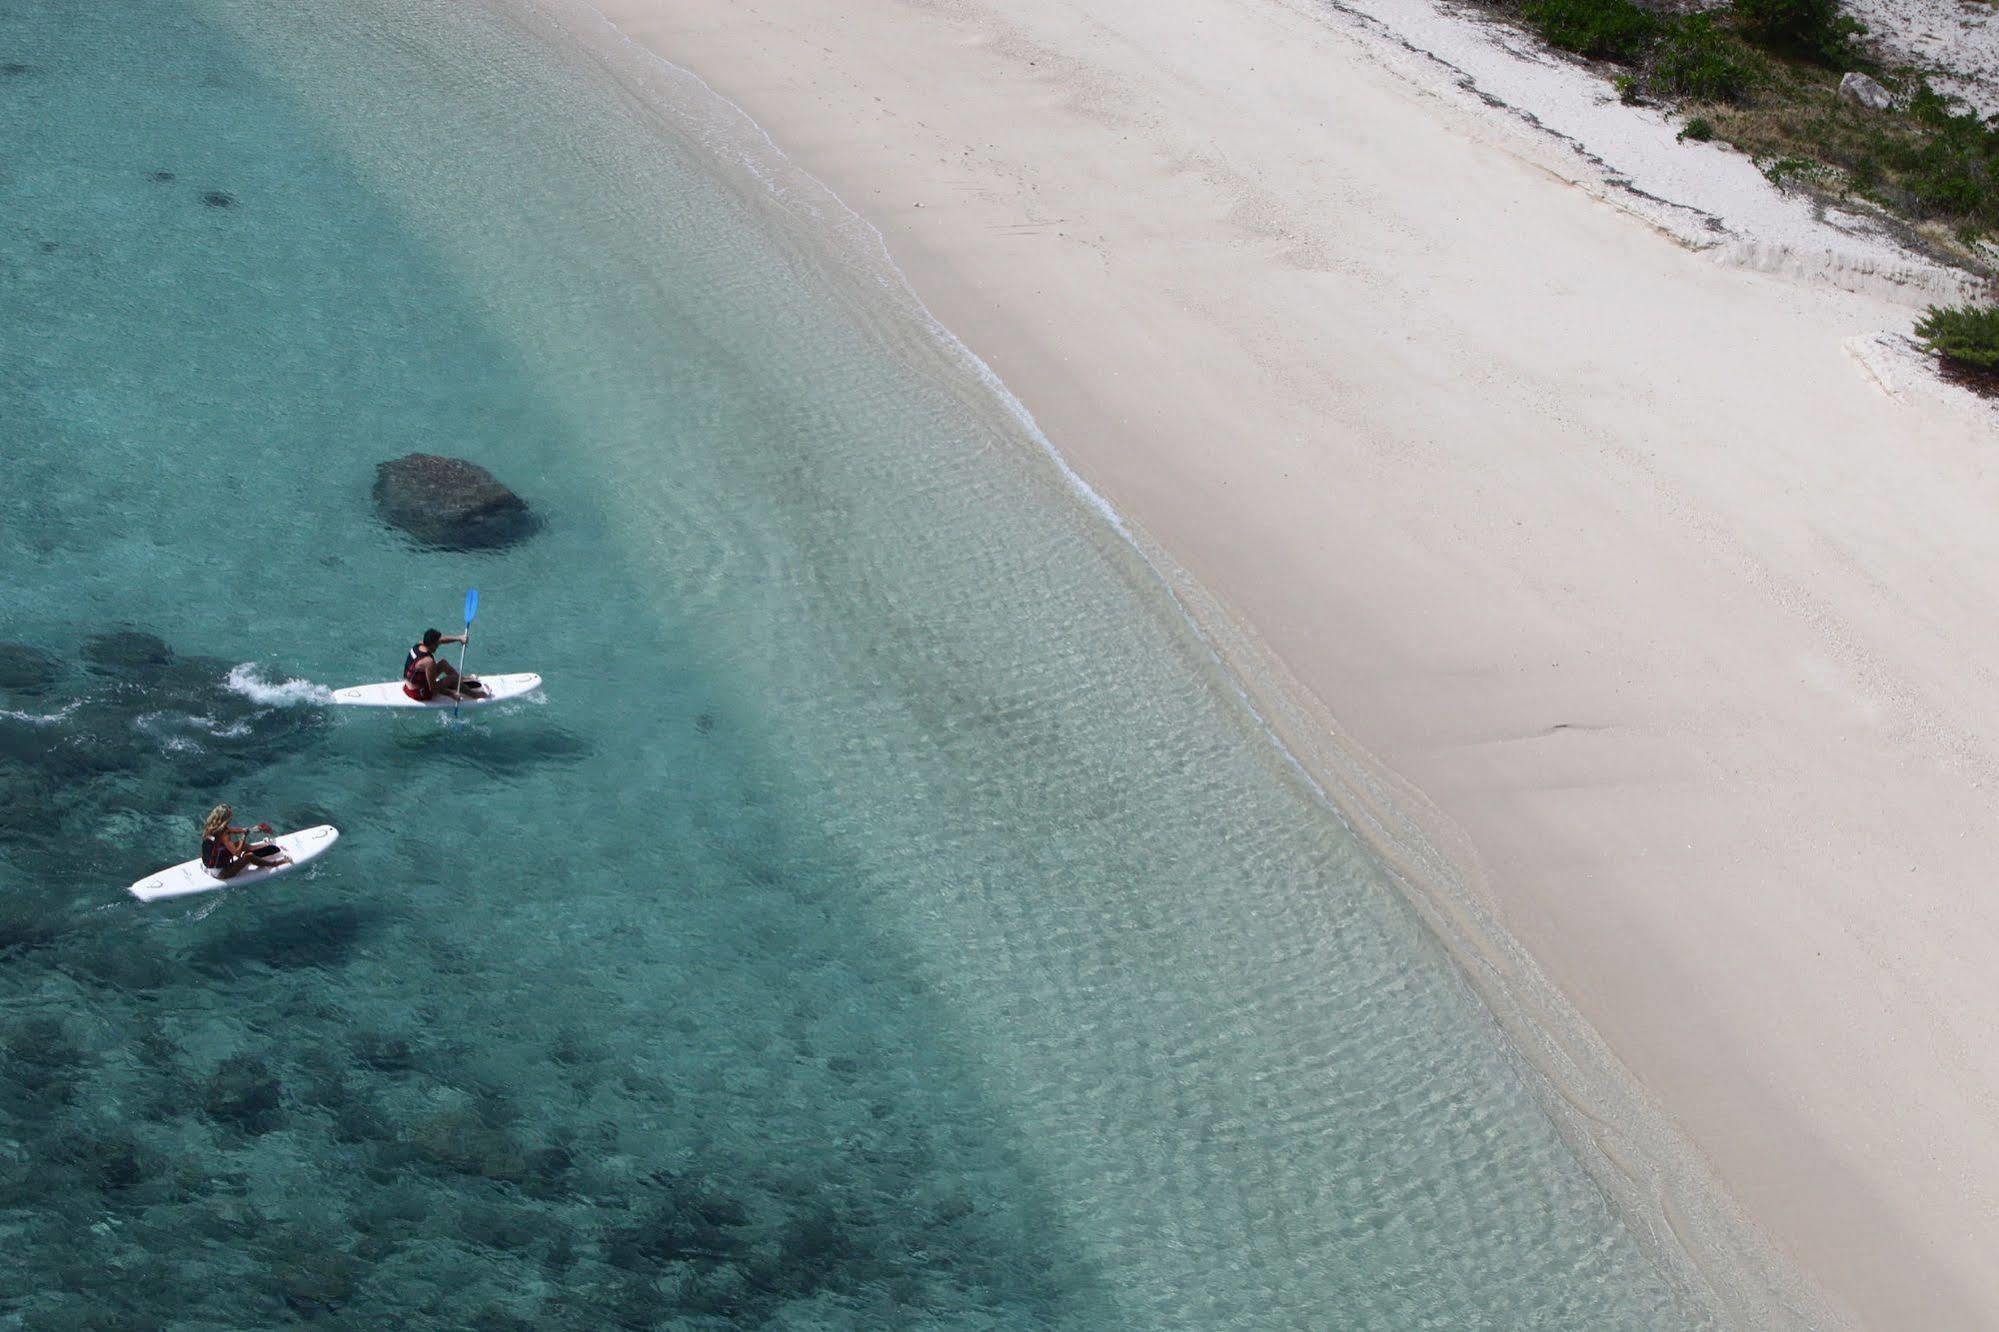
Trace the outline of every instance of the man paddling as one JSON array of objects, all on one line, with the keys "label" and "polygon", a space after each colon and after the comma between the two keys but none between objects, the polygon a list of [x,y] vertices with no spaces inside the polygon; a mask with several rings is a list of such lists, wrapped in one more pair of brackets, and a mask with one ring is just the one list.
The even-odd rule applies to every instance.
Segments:
[{"label": "man paddling", "polygon": [[469,642],[469,633],[446,636],[435,628],[428,628],[420,641],[410,648],[403,671],[404,693],[417,701],[426,702],[439,697],[461,699],[478,697],[484,688],[475,677],[460,677],[456,669],[436,654],[442,644]]}]

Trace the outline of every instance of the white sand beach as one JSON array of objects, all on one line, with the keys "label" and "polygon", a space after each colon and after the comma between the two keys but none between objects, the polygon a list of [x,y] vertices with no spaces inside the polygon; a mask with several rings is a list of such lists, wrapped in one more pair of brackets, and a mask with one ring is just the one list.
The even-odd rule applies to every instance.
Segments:
[{"label": "white sand beach", "polygon": [[[1490,108],[1353,15],[1275,0],[903,1],[862,8],[805,0],[703,6],[600,0],[627,36],[703,77],[875,226],[931,311],[1002,377],[1073,466],[1259,638],[1357,746],[1417,795],[1411,807],[1463,875],[1804,1278],[1863,1327],[1966,1328],[1999,1324],[1999,1062],[1989,1038],[1999,1020],[1999,903],[1991,889],[1999,771],[1995,428],[1983,405],[1930,381],[1894,340],[1935,290],[1856,240],[1847,266],[1753,233],[1707,251],[1592,180],[1592,164],[1505,110]],[[1753,171],[1689,144],[1686,173]]]}]

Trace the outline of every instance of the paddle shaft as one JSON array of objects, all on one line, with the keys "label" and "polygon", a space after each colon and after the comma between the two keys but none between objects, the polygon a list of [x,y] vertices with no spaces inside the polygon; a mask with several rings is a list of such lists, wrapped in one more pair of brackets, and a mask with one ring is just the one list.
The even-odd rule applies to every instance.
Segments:
[{"label": "paddle shaft", "polygon": [[475,587],[465,588],[465,637],[458,640],[458,687],[451,691],[451,715],[457,717],[459,705],[465,702],[465,654],[472,650],[472,621],[479,616],[479,589]]},{"label": "paddle shaft", "polygon": [[458,714],[462,703],[465,686],[464,666],[469,649],[469,633],[476,615],[478,600],[477,588],[468,589],[464,609],[465,630],[461,643],[461,657],[458,670],[458,678],[454,692],[454,717]]}]

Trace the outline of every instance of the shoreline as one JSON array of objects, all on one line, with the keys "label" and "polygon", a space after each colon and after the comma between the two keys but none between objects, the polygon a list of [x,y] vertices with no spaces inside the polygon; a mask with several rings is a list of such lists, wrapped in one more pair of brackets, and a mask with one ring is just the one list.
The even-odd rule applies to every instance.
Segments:
[{"label": "shoreline", "polygon": [[[950,84],[943,67],[955,48],[960,59],[982,52],[1012,78],[1023,76],[1020,65],[1038,69],[1058,48],[1017,35],[982,42],[965,41],[964,25],[995,24],[990,16],[969,6],[946,11],[915,8],[895,19],[904,29],[886,44],[908,57],[908,46],[919,47],[939,63],[899,85],[882,80],[888,56],[876,54],[873,68],[858,48],[883,35],[879,29],[847,36],[857,47],[829,42],[830,31],[844,26],[803,0],[784,0],[767,12],[780,17],[749,16],[716,22],[710,29],[680,28],[653,12],[646,0],[623,0],[603,7],[623,34],[695,73],[750,116],[775,148],[858,209],[860,217],[883,237],[890,259],[951,338],[962,338],[976,364],[987,365],[1008,391],[1018,393],[1060,452],[1056,460],[1065,469],[1073,466],[1080,484],[1093,495],[1100,490],[1114,511],[1133,516],[1141,543],[1156,543],[1196,589],[1207,589],[1230,620],[1241,618],[1252,641],[1230,664],[1241,667],[1261,653],[1253,641],[1261,641],[1284,673],[1296,679],[1306,713],[1326,709],[1298,735],[1309,738],[1313,729],[1323,726],[1330,737],[1353,731],[1348,757],[1363,766],[1376,762],[1402,788],[1396,802],[1406,814],[1411,795],[1417,808],[1429,806],[1431,814],[1417,819],[1426,840],[1453,843],[1453,865],[1467,881],[1469,900],[1486,908],[1505,936],[1517,939],[1607,1042],[1612,1058],[1624,1064],[1652,1098],[1656,1098],[1727,1183],[1731,1194],[1807,1274],[1866,1323],[1886,1325],[1901,1317],[1923,1317],[1933,1326],[1975,1321],[1975,1312],[1994,1308],[1989,1280],[1974,1291],[1961,1290],[1967,1269],[1935,1254],[1937,1235],[1889,1235],[1911,1216],[1934,1217],[1921,1188],[1903,1196],[1898,1207],[1881,1207],[1866,1180],[1849,1179],[1841,1172],[1842,1160],[1822,1139],[1828,1134],[1824,1116],[1814,1116],[1794,1074],[1788,1086],[1748,1067],[1749,1051],[1761,1049],[1742,1013],[1742,994],[1688,1016],[1710,1030],[1711,1048],[1705,1057],[1689,1054],[1690,1039],[1647,1030],[1647,1014],[1634,1011],[1672,993],[1675,983],[1701,980],[1685,935],[1675,936],[1654,911],[1649,918],[1627,907],[1627,916],[1646,925],[1639,941],[1652,948],[1634,947],[1628,940],[1611,958],[1594,957],[1613,933],[1609,925],[1586,923],[1576,930],[1574,917],[1584,913],[1578,890],[1592,882],[1572,866],[1551,865],[1541,856],[1524,855],[1520,844],[1531,834],[1554,831],[1570,835],[1569,857],[1591,863],[1598,876],[1615,860],[1621,844],[1614,840],[1575,837],[1573,813],[1535,823],[1530,816],[1527,831],[1495,836],[1495,826],[1530,814],[1530,798],[1546,787],[1547,761],[1531,761],[1529,774],[1486,774],[1489,789],[1435,795],[1436,774],[1453,752],[1521,743],[1458,736],[1454,744],[1440,744],[1408,715],[1392,716],[1398,709],[1412,713],[1423,700],[1412,700],[1385,686],[1379,677],[1392,671],[1374,662],[1356,662],[1349,653],[1326,649],[1324,639],[1344,626],[1341,616],[1300,614],[1308,593],[1334,594],[1340,611],[1380,631],[1379,641],[1399,648],[1405,663],[1436,653],[1436,643],[1411,643],[1411,635],[1393,633],[1392,603],[1404,601],[1411,591],[1438,596],[1446,574],[1464,574],[1463,567],[1424,551],[1432,568],[1398,571],[1399,585],[1373,594],[1351,582],[1256,589],[1257,575],[1297,558],[1312,506],[1281,502],[1290,478],[1278,462],[1303,462],[1315,479],[1352,483],[1342,466],[1355,461],[1356,451],[1335,456],[1332,468],[1305,448],[1284,457],[1280,449],[1224,466],[1186,447],[1185,432],[1163,427],[1161,411],[1137,426],[1131,422],[1134,409],[1143,410],[1131,393],[1105,382],[1148,362],[1115,338],[1110,353],[1076,366],[1077,339],[1050,334],[1060,315],[1035,320],[1032,314],[1042,293],[1026,289],[1074,275],[1073,255],[1049,257],[1043,244],[1018,277],[1006,287],[992,281],[994,245],[967,234],[976,219],[990,224],[994,211],[1019,213],[1020,206],[1057,198],[1055,187],[1035,184],[1012,196],[974,200],[986,210],[959,200],[957,215],[939,223],[938,213],[954,211],[932,194],[929,216],[919,216],[925,198],[904,199],[901,203],[883,200],[911,180],[923,182],[902,195],[935,191],[906,140],[897,148],[896,129],[871,124],[881,140],[878,151],[865,146],[861,135],[828,128],[840,123],[839,113],[859,113],[860,89],[885,87],[915,108],[926,94],[941,93]],[[1574,182],[1561,182],[1531,146],[1518,143],[1515,129],[1486,126],[1434,92],[1395,86],[1395,77],[1379,78],[1370,93],[1387,95],[1411,115],[1430,115],[1447,123],[1446,134],[1463,135],[1481,152],[1504,162],[1492,167],[1494,175],[1526,167],[1497,188],[1534,198],[1532,206],[1565,215],[1564,222],[1591,233],[1591,238],[1622,253],[1647,247],[1669,248],[1627,214],[1612,218],[1607,229],[1601,216],[1579,223],[1571,216],[1575,201],[1559,198]],[[1212,207],[1194,209],[1218,229],[1236,227],[1236,240],[1245,236],[1261,251],[1247,267],[1324,276],[1342,269],[1324,261],[1351,258],[1307,231],[1288,230],[1281,206],[1276,217],[1234,217],[1241,207],[1227,209],[1217,221]],[[1673,780],[1666,785],[1688,782],[1685,754],[1647,733],[1644,725],[1616,724],[1602,730],[1637,732],[1608,747],[1612,751],[1582,756],[1583,780],[1565,788],[1600,792],[1620,784],[1604,777],[1636,761],[1639,767],[1666,767]],[[1095,90],[1099,105],[1090,107],[1088,70],[1072,59],[1058,76],[1069,79],[1070,91],[1035,110],[1070,128],[1140,123]],[[1555,685],[1573,689],[1575,681],[1535,680],[1532,699],[1489,698],[1478,725],[1505,730],[1524,716],[1561,717],[1570,706]],[[1605,490],[1575,485],[1516,438],[1508,441],[1518,461],[1559,474],[1543,477],[1544,491],[1512,497],[1534,503],[1515,512],[1535,512],[1550,498],[1553,511],[1574,510],[1585,499],[1606,502]],[[1870,329],[1868,316],[1883,311],[1880,301],[1844,292],[1833,295],[1786,288],[1775,301],[1779,305],[1816,303],[1843,307],[1835,311],[1845,335],[1832,341],[1843,346]],[[1705,524],[1694,524],[1703,544],[1730,546],[1729,520],[1742,516],[1700,511],[1699,502],[1711,498],[1688,481],[1714,484],[1715,475],[1671,478],[1677,485],[1659,484],[1669,514],[1676,506],[1694,509]],[[1351,372],[1314,388],[1347,389],[1363,395],[1386,378],[1392,386],[1419,393],[1448,387],[1448,379],[1398,359],[1386,367],[1394,373],[1373,377]],[[1741,283],[1767,303],[1774,281],[1689,256],[1644,255],[1633,266],[1683,275],[1682,262],[1706,264],[1711,288]],[[1855,970],[1833,978],[1833,983],[1799,987],[1795,973],[1751,997],[1782,1006],[1793,1004],[1800,988],[1822,1001],[1853,998]],[[1898,405],[1944,421],[1953,432],[1950,444],[1964,447],[1982,427],[1982,422],[1953,421],[1954,404],[1933,405],[1921,392],[1897,398]],[[1212,385],[1197,375],[1175,380],[1168,399],[1191,408],[1194,419],[1211,422],[1217,418]],[[1735,964],[1767,961],[1772,927],[1784,923],[1769,913],[1744,912],[1736,924],[1761,931],[1733,954]],[[1384,465],[1381,455],[1361,458],[1378,469],[1356,484],[1403,505],[1403,517],[1422,506],[1410,506],[1405,480]],[[1069,239],[1054,208],[1012,227],[1015,237],[1046,241],[1050,227],[1061,242]],[[1771,576],[1769,552],[1734,548],[1742,564],[1766,576],[1758,591],[1781,594],[1799,589]],[[1503,660],[1431,675],[1470,677],[1500,695],[1506,673]],[[1227,512],[1190,514],[1185,499],[1172,493],[1172,485],[1190,485]],[[1829,1256],[1863,1243],[1872,1251],[1872,1262],[1839,1272]],[[1653,808],[1619,809],[1626,823],[1658,835],[1660,812]],[[1256,559],[1232,558],[1215,530],[1265,546]],[[1834,694],[1843,668],[1864,675],[1867,654],[1816,665],[1819,674],[1834,676]],[[1528,875],[1568,869],[1566,894],[1521,883]],[[1295,11],[1237,11],[1233,16],[1243,21],[1306,22]],[[1620,453],[1614,430],[1604,430],[1599,422],[1583,438],[1613,457]],[[1205,161],[1195,171],[1199,184],[1214,186],[1217,178],[1240,187],[1243,180]],[[1557,721],[1541,736],[1548,739],[1564,730],[1581,730],[1576,739],[1590,746],[1591,722]],[[1672,815],[1687,815],[1691,826],[1698,826],[1701,801],[1669,800],[1668,823]],[[1342,423],[1381,427],[1384,413],[1350,410]],[[1868,1040],[1851,1043],[1864,1049],[1898,1033],[1894,1022],[1877,1023]],[[1223,494],[1233,483],[1248,482],[1259,490],[1251,501],[1230,501]],[[1350,539],[1340,544],[1340,553],[1365,558],[1382,546]],[[1879,1096],[1842,1126],[1878,1121],[1882,1115]],[[1626,444],[1619,462],[1658,452],[1656,438],[1636,447]],[[1992,995],[1960,986],[1954,999],[1971,998],[1991,1012]],[[1911,1154],[1906,1143],[1886,1167],[1873,1173],[1893,1177]],[[1681,588],[1680,604],[1665,609],[1714,611]],[[1684,554],[1684,543],[1653,541],[1645,553]],[[1148,464],[1162,454],[1173,484],[1148,475]],[[1328,45],[1343,42],[1366,59],[1362,41],[1345,32],[1326,40]],[[1254,356],[1232,368],[1247,368],[1245,378],[1268,382]],[[1186,174],[1184,168],[1163,173],[1170,190],[1196,188],[1176,178]],[[1594,703],[1610,702],[1618,691],[1597,680]],[[1272,424],[1297,428],[1302,402]],[[1479,609],[1459,603],[1447,608],[1476,624]],[[797,33],[797,45],[786,47],[773,39],[775,28]],[[1842,1243],[1835,1231],[1858,1225],[1864,1239]],[[1261,522],[1258,507],[1286,510],[1278,523]],[[1081,104],[1080,121],[1063,122],[1064,103]],[[1563,552],[1569,556],[1592,549],[1591,542],[1570,540]],[[1461,522],[1477,518],[1460,497],[1453,517]],[[1465,967],[1475,987],[1492,998],[1475,965]],[[1516,648],[1519,635],[1492,632],[1490,638]],[[1410,449],[1406,419],[1387,422],[1401,428],[1400,447]],[[1107,270],[1115,262],[1117,242],[1102,249]],[[1179,435],[1177,447],[1156,447],[1159,435]],[[1429,704],[1438,700],[1437,690],[1451,685],[1432,678]],[[1357,190],[1343,201],[1365,207],[1367,197]],[[1522,560],[1517,567],[1547,572],[1547,564]],[[1080,47],[1099,57],[1105,52],[1079,36]],[[852,58],[856,69],[834,72],[840,58]],[[1777,1168],[1758,1170],[1756,1158],[1774,1159]],[[1663,1208],[1660,1220],[1670,1230],[1673,1207]],[[1200,358],[1178,357],[1178,365],[1200,367]],[[1043,133],[1039,146],[1048,147],[1048,124],[1032,126]],[[1572,755],[1553,761],[1558,769],[1576,762]],[[1294,348],[1269,349],[1274,362]],[[1518,1038],[1515,1024],[1500,1014],[1502,1025]],[[1977,1012],[1961,1018],[1967,1028],[1977,1025]],[[1159,325],[1161,333],[1186,331],[1178,325]],[[1051,25],[1059,20],[1043,13],[1030,16]],[[1633,885],[1647,887],[1646,875],[1631,875]],[[1208,541],[1190,537],[1197,529],[1208,529]],[[1496,766],[1491,754],[1477,756],[1486,767]],[[1818,1177],[1807,1181],[1807,1167],[1828,1167],[1817,1171]],[[1272,203],[1256,199],[1255,180],[1248,182],[1252,202]],[[1450,944],[1464,962],[1462,940]],[[1713,758],[1711,749],[1693,755],[1696,760]],[[1648,478],[1657,483],[1662,479],[1655,465]],[[1965,1219],[1935,1222],[1937,1230]],[[1352,791],[1341,802],[1351,814]],[[1711,892],[1702,905],[1714,906],[1717,896]],[[1529,406],[1549,410],[1546,398]],[[1826,311],[1810,313],[1824,323]],[[1735,1102],[1733,1107],[1698,1102]],[[1961,1132],[1968,1126],[1960,1118],[1955,1126]],[[1989,1227],[1990,1217],[1972,1217]],[[1806,736],[1821,745],[1825,736]],[[1468,718],[1456,718],[1460,732]],[[1678,748],[1700,750],[1700,746],[1682,744]],[[1326,403],[1303,395],[1314,406]],[[1554,494],[1546,493],[1547,483],[1554,482]],[[1130,248],[1133,236],[1119,238]],[[1158,185],[1159,171],[1147,178]],[[1644,476],[1647,468],[1627,468]],[[1672,870],[1685,872],[1685,860]],[[1628,537],[1631,525],[1617,530]],[[1245,276],[1243,265],[1231,275]]]},{"label": "shoreline", "polygon": [[[526,0],[531,13],[560,9],[602,32],[564,34],[588,49],[607,38],[654,67],[636,77],[651,87],[636,95],[670,105],[677,133],[696,123],[709,150],[721,149],[743,173],[746,197],[794,215],[784,225],[804,253],[823,257],[824,225],[859,221],[865,235],[847,234],[835,249],[869,273],[878,263],[894,290],[886,304],[906,307],[923,348],[899,347],[897,356],[938,353],[977,383],[974,391],[994,406],[1052,462],[1062,484],[1133,550],[1176,614],[1212,659],[1257,728],[1331,817],[1366,847],[1401,901],[1448,957],[1454,974],[1495,1027],[1495,1036],[1570,1149],[1669,1281],[1701,1309],[1725,1311],[1729,1321],[1769,1328],[1843,1324],[1717,1186],[1711,1171],[1473,891],[1457,868],[1472,858],[1464,846],[1442,855],[1432,839],[1464,839],[1421,795],[1359,746],[1259,638],[1074,468],[1003,379],[931,311],[890,250],[887,237],[818,178],[796,165],[760,123],[693,72],[634,42],[589,5],[572,0]],[[851,310],[897,345],[911,335],[897,311],[880,321],[866,276]],[[730,138],[738,129],[757,142],[752,161]],[[832,218],[813,201],[823,194]]]}]

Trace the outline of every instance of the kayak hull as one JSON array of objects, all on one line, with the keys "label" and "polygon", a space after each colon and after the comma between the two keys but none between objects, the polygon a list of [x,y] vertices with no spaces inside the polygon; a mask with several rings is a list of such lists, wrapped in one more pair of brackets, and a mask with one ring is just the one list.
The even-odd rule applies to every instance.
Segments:
[{"label": "kayak hull", "polygon": [[341,835],[332,825],[320,825],[269,839],[291,858],[291,864],[270,868],[247,867],[228,879],[218,879],[209,874],[197,858],[158,872],[130,885],[129,891],[141,901],[151,902],[257,883],[284,875],[317,859],[331,849]]},{"label": "kayak hull", "polygon": [[479,696],[459,700],[443,697],[420,701],[407,696],[400,681],[360,685],[333,690],[332,703],[343,706],[414,709],[437,709],[474,708],[521,697],[542,687],[542,678],[534,672],[502,675],[477,675],[478,679],[487,687],[487,691]]}]

